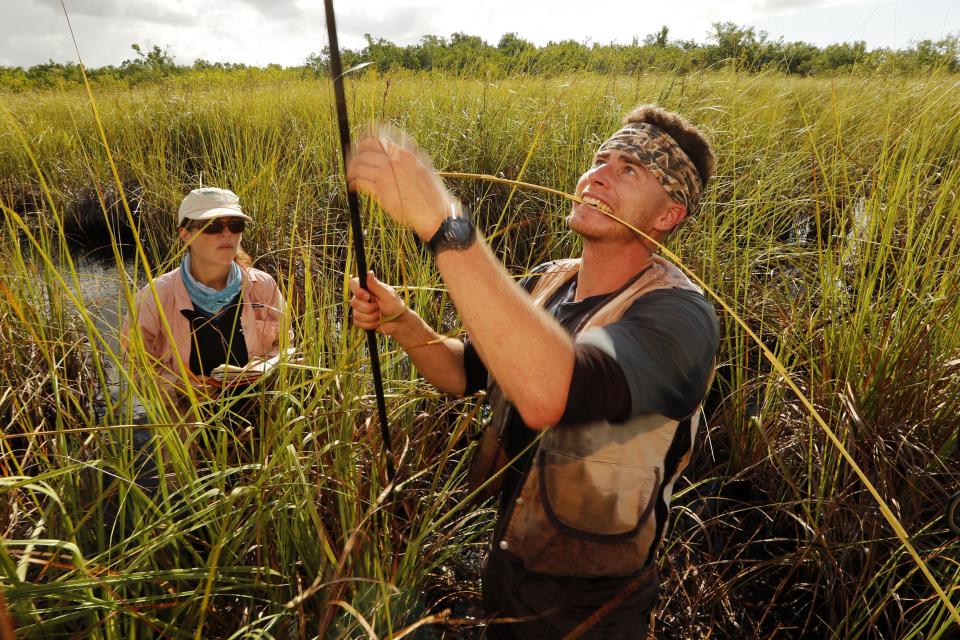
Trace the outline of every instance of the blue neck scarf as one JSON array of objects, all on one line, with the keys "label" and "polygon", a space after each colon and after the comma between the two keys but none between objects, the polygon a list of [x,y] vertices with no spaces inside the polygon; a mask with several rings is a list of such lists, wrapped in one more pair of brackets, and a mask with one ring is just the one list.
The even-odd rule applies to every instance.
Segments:
[{"label": "blue neck scarf", "polygon": [[232,263],[228,274],[226,287],[222,290],[214,289],[197,281],[190,272],[190,253],[186,252],[181,263],[181,275],[186,289],[195,307],[211,315],[217,315],[241,290],[242,280],[240,268],[236,262]]}]

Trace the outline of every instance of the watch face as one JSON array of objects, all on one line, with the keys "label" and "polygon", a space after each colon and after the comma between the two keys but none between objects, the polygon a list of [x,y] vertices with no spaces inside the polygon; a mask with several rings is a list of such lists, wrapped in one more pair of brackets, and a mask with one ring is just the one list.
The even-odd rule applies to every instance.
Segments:
[{"label": "watch face", "polygon": [[444,244],[451,248],[459,250],[467,248],[472,242],[474,228],[470,220],[465,217],[456,217],[448,220],[444,234]]},{"label": "watch face", "polygon": [[428,245],[435,253],[447,249],[461,251],[471,246],[475,237],[475,227],[468,216],[458,216],[445,219],[437,233]]}]

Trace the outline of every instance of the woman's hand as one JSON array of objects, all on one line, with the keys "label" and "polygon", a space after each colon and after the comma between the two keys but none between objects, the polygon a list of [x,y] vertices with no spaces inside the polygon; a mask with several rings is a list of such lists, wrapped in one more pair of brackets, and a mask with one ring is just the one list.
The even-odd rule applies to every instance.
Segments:
[{"label": "woman's hand", "polygon": [[386,335],[393,335],[400,327],[408,309],[403,300],[392,287],[379,281],[372,271],[368,271],[366,282],[369,291],[361,288],[358,276],[350,279],[349,286],[352,294],[350,302],[354,325],[365,330],[376,330]]},{"label": "woman's hand", "polygon": [[[216,399],[220,394],[223,388],[230,385],[211,376],[199,376],[191,373],[192,387],[193,391],[196,396],[198,401],[203,402]],[[185,398],[187,394],[182,394]]]},{"label": "woman's hand", "polygon": [[376,135],[363,138],[355,145],[348,164],[347,173],[350,188],[368,193],[376,199],[385,212],[401,225],[412,228],[425,242],[432,237],[444,219],[453,213],[456,202],[432,167],[429,160],[419,150],[413,142],[398,132],[384,129]]}]

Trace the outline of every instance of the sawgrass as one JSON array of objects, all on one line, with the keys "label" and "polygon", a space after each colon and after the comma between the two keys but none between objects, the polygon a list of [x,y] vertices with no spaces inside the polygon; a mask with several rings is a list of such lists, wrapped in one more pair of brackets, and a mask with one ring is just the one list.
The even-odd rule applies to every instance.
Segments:
[{"label": "sawgrass", "polygon": [[[463,472],[484,413],[476,399],[451,401],[421,382],[394,344],[380,340],[399,481],[388,496],[363,335],[346,327],[346,278],[353,266],[330,86],[308,81],[236,86],[173,86],[96,94],[102,135],[84,93],[5,95],[0,157],[4,276],[0,279],[0,415],[6,428],[0,446],[0,574],[8,612],[22,636],[165,637],[399,637],[420,619],[419,633],[471,634],[470,626],[425,619],[451,605],[462,618],[477,588],[475,563],[493,526],[493,509],[464,503]],[[605,76],[479,81],[447,75],[366,75],[347,84],[355,130],[387,119],[409,132],[444,171],[483,173],[571,191],[597,144],[633,105],[651,101],[680,111],[709,131],[718,153],[718,174],[701,213],[669,246],[760,336],[876,487],[936,580],[957,603],[959,543],[941,520],[946,500],[960,485],[956,447],[960,368],[958,192],[960,188],[960,86],[957,78],[804,80],[775,75]],[[680,483],[661,568],[665,581],[656,629],[665,637],[937,638],[957,632],[945,607],[849,465],[739,324],[724,312],[718,370],[692,469]],[[140,352],[125,362],[115,346],[116,321],[147,272],[157,275],[177,262],[173,214],[184,192],[200,183],[234,188],[256,220],[243,242],[259,266],[275,274],[291,306],[291,323],[302,360],[237,399],[199,400],[202,423],[186,430],[164,412]],[[578,240],[564,230],[562,197],[481,180],[449,180],[511,271],[518,276],[545,259],[576,254]],[[373,209],[366,209],[368,260],[383,280],[396,283],[425,319],[452,336],[460,330],[431,262],[411,238]],[[154,498],[132,484],[134,397],[145,403],[165,475]],[[110,300],[89,301],[72,237],[83,227],[116,266],[118,289]],[[230,417],[232,402],[252,403],[258,415],[249,424]],[[123,234],[128,207],[139,233]]]}]

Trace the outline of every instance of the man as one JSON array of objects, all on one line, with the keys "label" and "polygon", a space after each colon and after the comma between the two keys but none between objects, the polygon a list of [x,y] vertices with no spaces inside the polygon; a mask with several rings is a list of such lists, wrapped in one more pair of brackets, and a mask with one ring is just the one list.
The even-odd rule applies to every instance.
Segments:
[{"label": "man", "polygon": [[[715,165],[708,141],[684,119],[657,107],[644,105],[627,116],[624,126],[598,148],[592,166],[581,176],[567,224],[584,239],[581,259],[544,264],[518,288],[429,166],[410,146],[383,137],[361,140],[347,168],[351,188],[369,192],[396,221],[413,229],[433,250],[439,270],[469,337],[465,342],[439,336],[387,286],[368,274],[369,293],[352,281],[354,324],[390,335],[404,347],[422,375],[444,392],[460,395],[487,388],[494,415],[473,470],[483,479],[503,477],[499,518],[483,579],[484,604],[489,615],[511,620],[488,625],[487,638],[560,638],[572,633],[595,638],[642,638],[657,594],[656,548],[663,536],[673,484],[689,459],[700,403],[711,380],[718,339],[717,317],[698,289],[675,267],[655,254],[656,246],[627,224],[662,242],[697,206]],[[504,461],[512,461],[502,474],[497,471]]]}]

